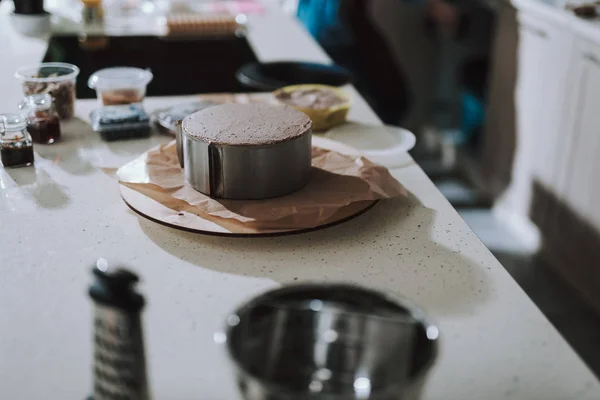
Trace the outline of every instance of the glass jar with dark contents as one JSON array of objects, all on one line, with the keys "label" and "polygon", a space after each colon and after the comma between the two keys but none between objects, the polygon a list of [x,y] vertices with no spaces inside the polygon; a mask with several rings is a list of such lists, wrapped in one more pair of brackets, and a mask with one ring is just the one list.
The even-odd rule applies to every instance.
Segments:
[{"label": "glass jar with dark contents", "polygon": [[51,95],[45,93],[28,96],[19,104],[19,109],[27,113],[28,120],[27,129],[35,143],[46,144],[50,144],[60,139],[61,134],[61,129],[58,114],[54,108]]},{"label": "glass jar with dark contents", "polygon": [[4,167],[19,167],[32,165],[34,161],[33,145],[32,140],[27,130],[27,116],[19,114],[0,114],[0,159]]}]

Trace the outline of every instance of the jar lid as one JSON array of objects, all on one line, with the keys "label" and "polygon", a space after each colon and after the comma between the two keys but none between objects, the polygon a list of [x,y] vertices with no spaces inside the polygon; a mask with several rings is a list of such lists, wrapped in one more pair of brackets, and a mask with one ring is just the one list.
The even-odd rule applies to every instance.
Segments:
[{"label": "jar lid", "polygon": [[0,133],[9,132],[21,131],[26,128],[27,124],[27,118],[25,115],[14,113],[7,113],[3,114],[0,114]]},{"label": "jar lid", "polygon": [[33,66],[28,66],[20,68],[15,72],[15,77],[19,80],[23,82],[50,83],[59,82],[70,80],[74,81],[80,71],[78,67],[72,64],[57,62],[50,62],[48,63],[43,63]]},{"label": "jar lid", "polygon": [[18,106],[21,109],[26,108],[30,108],[36,111],[42,111],[50,109],[52,105],[52,97],[47,93],[42,93],[38,94],[31,95],[26,97],[24,102]]},{"label": "jar lid", "polygon": [[153,78],[153,74],[148,70],[132,67],[112,67],[99,70],[90,76],[88,82],[88,86],[92,89],[115,89],[134,88],[145,87]]}]

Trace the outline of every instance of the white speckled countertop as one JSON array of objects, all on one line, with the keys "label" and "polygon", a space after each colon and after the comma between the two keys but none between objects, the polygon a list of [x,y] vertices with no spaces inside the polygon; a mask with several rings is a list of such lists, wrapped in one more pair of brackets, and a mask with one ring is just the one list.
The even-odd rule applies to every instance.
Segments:
[{"label": "white speckled countertop", "polygon": [[[249,296],[276,285],[307,280],[356,282],[407,296],[428,311],[439,324],[443,335],[440,355],[426,388],[424,398],[445,400],[542,399],[599,399],[599,382],[408,155],[393,173],[413,194],[410,200],[384,201],[365,214],[349,222],[322,231],[288,237],[251,239],[212,237],[184,233],[149,222],[130,211],[120,199],[116,180],[98,168],[119,166],[154,145],[169,139],[158,135],[146,140],[104,143],[81,121],[75,121],[64,126],[64,141],[54,145],[37,147],[35,168],[0,171],[0,399],[82,399],[91,390],[91,304],[86,295],[91,265],[98,257],[121,260],[142,275],[141,289],[149,301],[144,320],[151,387],[154,399],[233,399],[238,397],[222,349],[212,343],[212,333],[220,328],[224,315]],[[276,11],[251,19],[251,41],[258,56],[263,60],[294,58],[325,61],[325,55],[299,26]],[[41,60],[45,42],[17,37],[6,22],[7,3],[0,5],[0,30],[2,58],[0,65],[0,110],[9,111],[20,98],[20,89],[11,76],[17,66]],[[360,98],[356,96],[350,119],[378,123],[377,118]],[[360,148],[381,146],[383,137],[354,138],[353,144]],[[145,105],[151,110],[182,98],[148,98]],[[96,101],[79,101],[77,114],[84,119]],[[287,39],[274,40],[272,32]]]}]

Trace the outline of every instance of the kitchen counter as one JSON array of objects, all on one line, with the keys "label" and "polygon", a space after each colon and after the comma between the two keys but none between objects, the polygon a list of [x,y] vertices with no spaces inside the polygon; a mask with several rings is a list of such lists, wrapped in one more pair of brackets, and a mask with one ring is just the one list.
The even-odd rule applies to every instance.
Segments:
[{"label": "kitchen counter", "polygon": [[[224,351],[211,340],[228,312],[252,295],[281,284],[305,281],[350,281],[407,296],[430,313],[442,330],[442,343],[439,358],[425,390],[424,399],[600,399],[600,383],[408,155],[391,173],[411,191],[410,198],[383,202],[356,219],[328,229],[295,236],[247,239],[204,236],[177,231],[140,218],[121,201],[113,170],[150,147],[170,139],[159,134],[145,140],[105,143],[92,133],[84,121],[96,102],[88,99],[77,103],[78,118],[64,125],[62,142],[51,146],[36,146],[35,168],[0,170],[0,330],[0,394],[5,399],[83,399],[92,389],[91,304],[86,295],[91,266],[99,257],[121,261],[139,273],[148,305],[143,318],[151,389],[155,399],[233,399],[237,396]],[[264,15],[250,18],[250,40],[259,59],[296,59],[327,61],[326,55],[296,22],[272,8]],[[4,61],[0,65],[0,110],[10,111],[21,97],[20,88],[12,76],[15,67],[40,61],[45,47],[43,41],[18,37],[7,22],[8,4],[0,4],[0,34]],[[349,118],[366,123],[380,123],[364,101],[350,88],[355,99]],[[343,139],[362,149],[382,146],[386,138],[376,135]],[[147,98],[145,104],[149,111],[184,98]]]}]

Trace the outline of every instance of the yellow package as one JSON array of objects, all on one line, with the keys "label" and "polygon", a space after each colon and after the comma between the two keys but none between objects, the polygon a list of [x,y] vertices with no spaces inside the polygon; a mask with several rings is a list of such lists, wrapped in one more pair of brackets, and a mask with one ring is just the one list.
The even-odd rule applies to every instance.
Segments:
[{"label": "yellow package", "polygon": [[283,87],[273,92],[274,98],[281,104],[291,106],[303,112],[309,116],[313,123],[313,130],[318,131],[326,130],[345,122],[351,103],[349,95],[344,91],[338,88],[332,86],[312,84],[307,84],[303,85],[296,85]]}]

